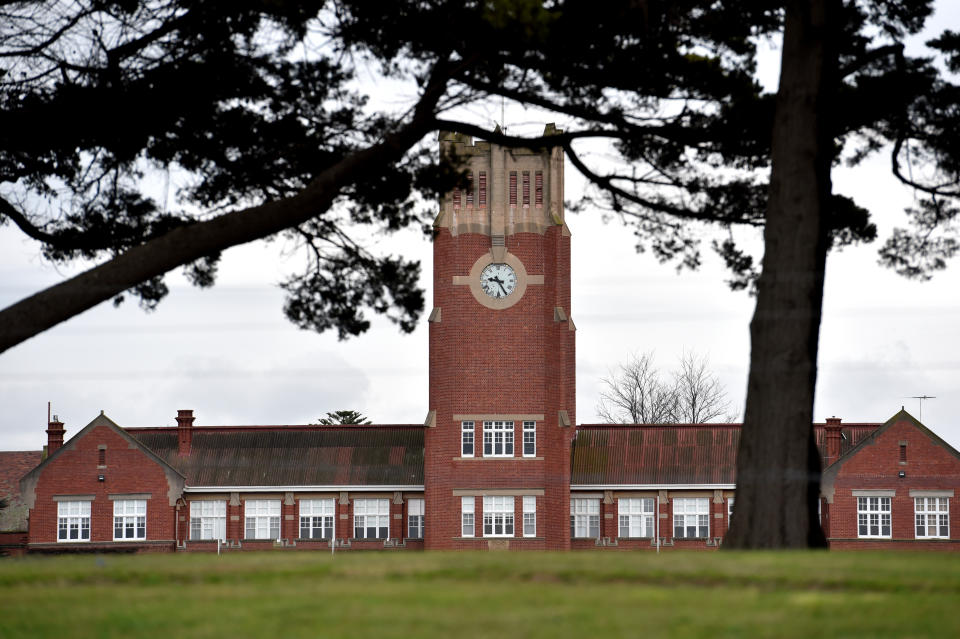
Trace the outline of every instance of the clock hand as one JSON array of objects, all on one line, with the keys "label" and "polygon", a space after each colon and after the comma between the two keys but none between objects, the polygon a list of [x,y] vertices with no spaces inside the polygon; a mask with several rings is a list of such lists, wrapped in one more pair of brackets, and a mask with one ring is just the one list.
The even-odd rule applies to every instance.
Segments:
[{"label": "clock hand", "polygon": [[505,288],[504,287],[503,282],[498,280],[498,283],[505,296],[506,296],[507,292]]}]

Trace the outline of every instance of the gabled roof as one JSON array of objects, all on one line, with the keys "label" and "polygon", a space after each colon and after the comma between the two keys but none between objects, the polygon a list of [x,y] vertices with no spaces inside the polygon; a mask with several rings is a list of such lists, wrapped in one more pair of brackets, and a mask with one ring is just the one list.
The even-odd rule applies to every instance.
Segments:
[{"label": "gabled roof", "polygon": [[741,426],[734,424],[701,424],[696,425],[592,425],[579,427],[573,445],[571,484],[596,486],[604,485],[734,485],[737,450]]},{"label": "gabled roof", "polygon": [[179,472],[147,447],[145,447],[101,411],[99,415],[76,434],[64,443],[61,448],[51,454],[21,479],[21,488],[26,480],[35,478],[49,464],[66,451],[70,449],[90,431],[99,427],[105,427],[111,429],[124,439],[132,446],[136,448],[165,468],[179,474]]},{"label": "gabled roof", "polygon": [[20,481],[20,492],[27,507],[32,509],[36,495],[35,491],[40,475],[47,466],[62,455],[65,451],[70,450],[92,430],[102,427],[110,429],[127,442],[131,448],[139,450],[147,457],[157,463],[163,470],[172,486],[167,497],[172,500],[177,499],[173,494],[182,490],[183,480],[182,474],[126,432],[102,412],[75,435],[68,440],[57,450],[51,454],[38,465],[22,477]]},{"label": "gabled roof", "polygon": [[43,451],[2,451],[0,455],[0,499],[7,499],[7,508],[0,510],[0,532],[11,531],[27,531],[27,509],[21,497],[19,486],[19,480],[41,462]]},{"label": "gabled roof", "polygon": [[187,489],[199,487],[252,487],[423,486],[424,434],[422,425],[349,425],[351,426],[192,427],[192,442],[190,455],[179,456],[177,428],[140,428],[127,430],[131,435],[186,477]]},{"label": "gabled roof", "polygon": [[852,458],[859,450],[873,442],[884,432],[898,422],[907,421],[955,457],[960,458],[960,451],[958,451],[904,409],[900,411],[881,425],[875,427],[863,435],[847,450],[842,452],[840,457],[824,471],[830,470],[834,476],[836,471],[847,459]]}]

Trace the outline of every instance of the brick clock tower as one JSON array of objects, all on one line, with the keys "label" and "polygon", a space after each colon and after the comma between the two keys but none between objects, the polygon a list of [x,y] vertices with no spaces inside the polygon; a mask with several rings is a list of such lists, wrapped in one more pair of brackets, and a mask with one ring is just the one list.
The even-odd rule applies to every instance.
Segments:
[{"label": "brick clock tower", "polygon": [[[429,549],[485,549],[490,548],[569,549],[570,446],[575,430],[575,329],[570,316],[570,235],[563,213],[563,153],[559,148],[537,151],[502,147],[457,134],[440,135],[440,154],[457,158],[470,179],[467,188],[456,188],[443,199],[434,230],[434,305],[430,317],[430,368],[429,407],[425,440],[425,547]],[[546,126],[545,135],[558,132],[552,124]]]}]

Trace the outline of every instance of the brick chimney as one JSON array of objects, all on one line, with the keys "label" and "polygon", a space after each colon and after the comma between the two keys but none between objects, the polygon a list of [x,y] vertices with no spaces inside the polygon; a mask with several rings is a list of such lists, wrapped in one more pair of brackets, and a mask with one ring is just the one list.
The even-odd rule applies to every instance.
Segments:
[{"label": "brick chimney", "polygon": [[47,456],[51,455],[57,450],[63,446],[65,429],[63,424],[55,414],[48,422],[48,427],[46,431],[48,435],[47,452]]},{"label": "brick chimney", "polygon": [[184,456],[189,455],[191,451],[192,441],[192,426],[195,418],[192,410],[178,410],[177,420],[178,444],[178,451],[179,455]]},{"label": "brick chimney", "polygon": [[824,465],[828,466],[838,459],[840,455],[842,437],[841,430],[841,418],[834,417],[826,418],[825,431],[825,456]]}]

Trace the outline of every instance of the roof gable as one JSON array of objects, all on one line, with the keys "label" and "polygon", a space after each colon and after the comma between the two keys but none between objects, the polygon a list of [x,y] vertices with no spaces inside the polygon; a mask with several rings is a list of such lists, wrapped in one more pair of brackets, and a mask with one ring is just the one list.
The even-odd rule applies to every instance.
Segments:
[{"label": "roof gable", "polygon": [[32,507],[33,501],[33,492],[40,475],[46,467],[60,457],[66,450],[70,450],[89,433],[97,428],[104,427],[111,430],[127,442],[131,447],[135,448],[162,467],[169,477],[171,473],[179,477],[182,483],[183,474],[129,434],[101,411],[99,415],[67,441],[57,450],[51,454],[22,478],[20,482],[21,493],[28,507]]}]

